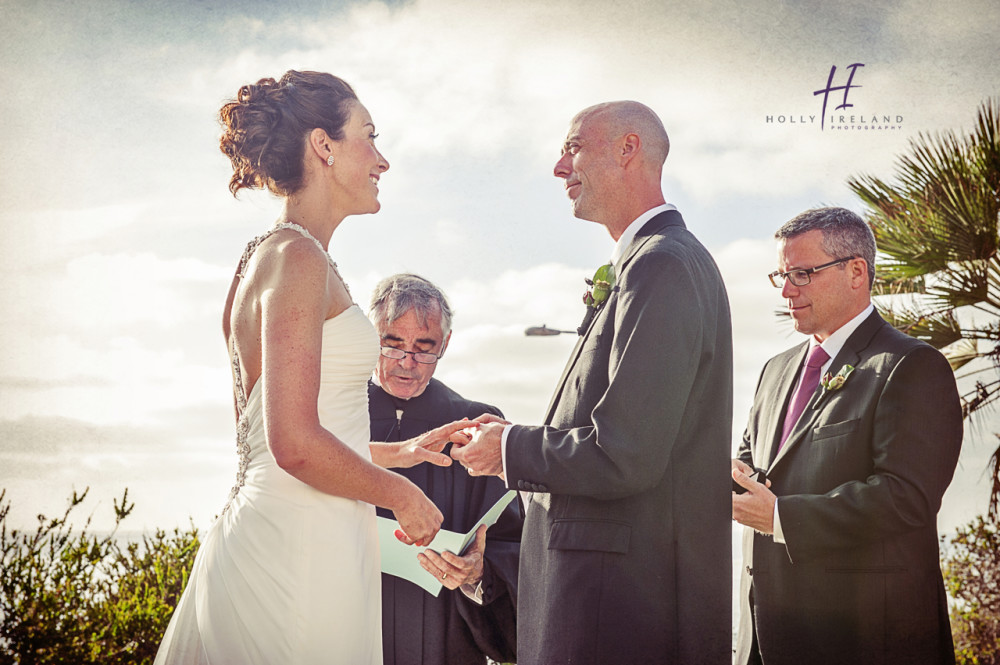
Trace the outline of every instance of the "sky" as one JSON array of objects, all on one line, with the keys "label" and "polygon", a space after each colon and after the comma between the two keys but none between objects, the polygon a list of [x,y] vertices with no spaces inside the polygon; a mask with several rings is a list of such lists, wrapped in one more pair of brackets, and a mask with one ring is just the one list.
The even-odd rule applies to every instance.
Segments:
[{"label": "sky", "polygon": [[[574,329],[583,315],[584,280],[609,257],[614,242],[602,227],[573,218],[561,183],[551,174],[571,117],[587,105],[617,99],[638,99],[659,113],[672,140],[663,178],[664,192],[719,263],[730,294],[735,338],[734,447],[742,430],[760,368],[769,357],[803,339],[774,314],[783,303],[765,276],[777,266],[773,230],[804,209],[828,204],[864,211],[845,183],[849,177],[868,173],[892,180],[896,159],[919,134],[971,130],[979,104],[1000,92],[999,5],[993,0],[861,2],[632,1],[466,2],[461,0],[247,3],[187,0],[74,2],[0,0],[0,146],[0,485],[11,503],[10,526],[33,529],[37,514],[59,515],[74,489],[92,488],[84,511],[100,529],[112,524],[112,501],[127,488],[136,508],[123,529],[207,527],[223,506],[236,475],[231,376],[221,331],[221,307],[244,243],[274,223],[281,203],[266,193],[228,194],[229,161],[218,151],[218,108],[244,84],[294,68],[330,71],[351,83],[374,118],[390,168],[380,182],[381,213],[347,219],[331,240],[330,252],[363,308],[377,279],[396,272],[417,272],[443,287],[456,311],[452,342],[435,375],[469,398],[496,404],[515,422],[539,424],[574,337],[525,337],[528,325]],[[984,469],[1000,428],[997,413],[985,413],[968,426],[960,466],[938,518],[943,534],[985,511],[988,490]],[[846,109],[834,112],[844,93],[831,93],[824,118],[820,91],[835,66],[835,85],[858,63]]]}]

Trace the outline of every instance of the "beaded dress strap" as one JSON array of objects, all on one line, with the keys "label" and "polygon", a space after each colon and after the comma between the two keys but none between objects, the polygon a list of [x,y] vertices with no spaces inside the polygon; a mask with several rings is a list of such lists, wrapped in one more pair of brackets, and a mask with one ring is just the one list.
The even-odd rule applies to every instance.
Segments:
[{"label": "beaded dress strap", "polygon": [[[241,258],[237,274],[240,279],[245,278],[247,265],[253,254],[262,242],[278,231],[285,229],[293,229],[313,242],[323,254],[350,296],[350,289],[340,274],[336,263],[318,240],[310,234],[308,230],[295,222],[283,222],[277,224],[266,232],[256,237],[249,242]],[[238,406],[240,416],[245,409],[248,397],[245,393],[237,354],[235,350],[235,342],[231,337],[230,350],[231,361],[233,368],[235,382],[234,389]]]}]

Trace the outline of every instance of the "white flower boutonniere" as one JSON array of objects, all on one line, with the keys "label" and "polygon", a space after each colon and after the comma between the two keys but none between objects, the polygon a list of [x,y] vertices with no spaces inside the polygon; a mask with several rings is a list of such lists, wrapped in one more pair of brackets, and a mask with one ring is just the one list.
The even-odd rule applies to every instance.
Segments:
[{"label": "white flower boutonniere", "polygon": [[829,371],[821,378],[821,384],[826,390],[831,392],[841,389],[849,376],[855,369],[853,366],[848,364],[843,366],[834,377]]}]

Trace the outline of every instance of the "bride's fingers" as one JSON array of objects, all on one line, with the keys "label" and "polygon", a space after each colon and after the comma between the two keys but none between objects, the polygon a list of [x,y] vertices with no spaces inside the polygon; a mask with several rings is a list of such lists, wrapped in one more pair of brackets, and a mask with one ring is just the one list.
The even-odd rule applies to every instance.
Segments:
[{"label": "bride's fingers", "polygon": [[417,457],[420,461],[430,463],[437,466],[446,467],[452,465],[452,458],[449,456],[439,452],[435,452],[422,448],[416,448],[413,452],[415,457]]},{"label": "bride's fingers", "polygon": [[416,541],[412,539],[401,529],[396,529],[394,532],[395,537],[401,542],[407,545],[414,545]]}]

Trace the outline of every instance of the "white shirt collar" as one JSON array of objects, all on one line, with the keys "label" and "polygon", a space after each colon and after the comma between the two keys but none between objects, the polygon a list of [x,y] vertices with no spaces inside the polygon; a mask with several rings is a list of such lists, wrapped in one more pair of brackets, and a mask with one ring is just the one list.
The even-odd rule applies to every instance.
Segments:
[{"label": "white shirt collar", "polygon": [[872,312],[874,309],[874,305],[870,303],[864,310],[833,333],[821,344],[816,341],[815,337],[810,337],[810,352],[818,344],[828,354],[829,358],[820,371],[825,372],[839,353],[850,336]]},{"label": "white shirt collar", "polygon": [[659,213],[671,210],[677,210],[675,206],[668,203],[664,203],[649,210],[642,214],[632,222],[626,228],[616,243],[610,262],[617,267],[620,260],[624,254],[625,250],[638,232],[646,223]]}]

